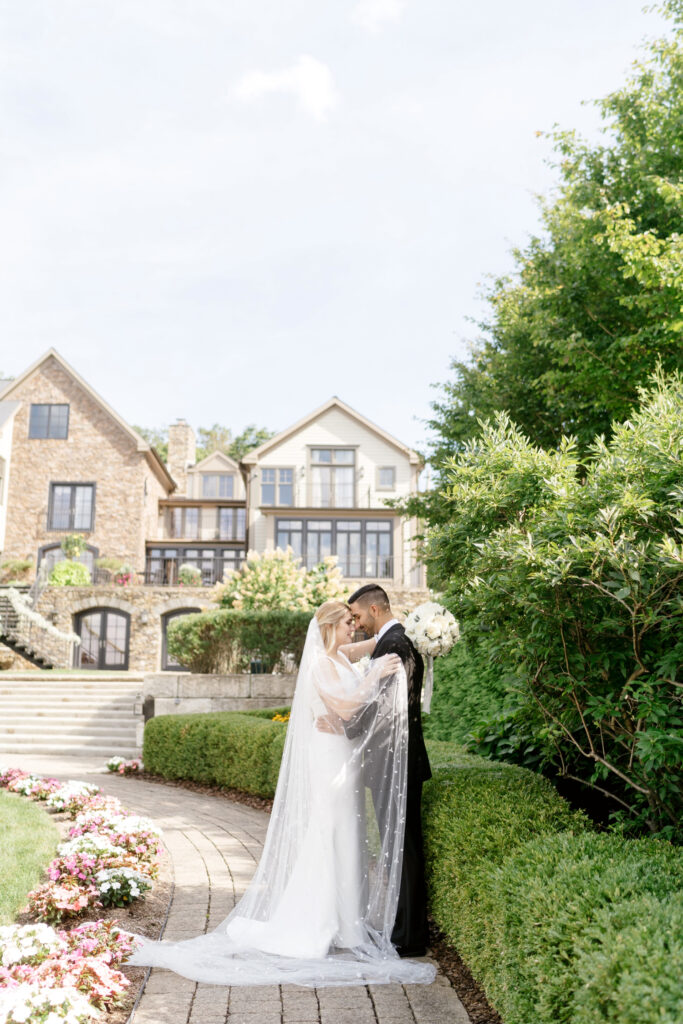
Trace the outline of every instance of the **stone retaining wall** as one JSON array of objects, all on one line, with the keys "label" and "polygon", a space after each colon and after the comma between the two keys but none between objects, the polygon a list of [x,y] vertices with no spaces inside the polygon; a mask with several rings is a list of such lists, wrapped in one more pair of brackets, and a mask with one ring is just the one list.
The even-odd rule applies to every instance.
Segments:
[{"label": "stone retaining wall", "polygon": [[145,674],[143,685],[147,716],[150,717],[149,698],[154,699],[153,715],[179,714],[242,710],[283,706],[290,703],[293,695],[296,678],[296,674],[244,674],[222,675],[162,672]]}]

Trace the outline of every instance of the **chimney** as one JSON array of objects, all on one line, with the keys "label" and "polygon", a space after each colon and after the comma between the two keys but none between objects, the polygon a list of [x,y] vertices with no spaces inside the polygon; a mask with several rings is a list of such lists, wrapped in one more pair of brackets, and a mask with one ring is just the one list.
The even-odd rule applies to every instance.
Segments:
[{"label": "chimney", "polygon": [[187,473],[188,466],[194,465],[196,460],[196,441],[193,429],[184,419],[179,418],[176,423],[170,425],[168,431],[168,469],[177,485],[177,494],[182,495],[187,495],[188,488]]}]

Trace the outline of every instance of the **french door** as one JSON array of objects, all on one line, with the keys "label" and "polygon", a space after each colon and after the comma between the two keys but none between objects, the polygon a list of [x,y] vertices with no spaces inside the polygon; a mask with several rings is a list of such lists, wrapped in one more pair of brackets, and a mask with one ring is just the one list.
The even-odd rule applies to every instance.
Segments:
[{"label": "french door", "polygon": [[103,670],[127,670],[129,661],[130,619],[129,614],[110,608],[96,608],[79,613],[76,617],[76,631],[82,640],[76,651],[76,667]]}]

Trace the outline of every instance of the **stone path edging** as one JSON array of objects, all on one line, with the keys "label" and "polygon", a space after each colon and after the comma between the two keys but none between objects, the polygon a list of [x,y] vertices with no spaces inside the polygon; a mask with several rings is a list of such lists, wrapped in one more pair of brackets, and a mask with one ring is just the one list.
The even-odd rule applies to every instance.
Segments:
[{"label": "stone path edging", "polygon": [[[220,797],[104,773],[99,763],[80,758],[52,757],[48,758],[5,755],[2,763],[45,774],[95,781],[106,793],[119,797],[129,810],[151,817],[164,831],[163,839],[173,863],[174,887],[163,938],[179,941],[217,926],[245,890],[259,858],[268,823],[268,814]],[[152,969],[128,1024],[471,1024],[470,1018],[448,980],[440,973],[435,983],[428,986],[387,985],[310,989],[297,986],[223,987],[196,983],[161,969]]]}]

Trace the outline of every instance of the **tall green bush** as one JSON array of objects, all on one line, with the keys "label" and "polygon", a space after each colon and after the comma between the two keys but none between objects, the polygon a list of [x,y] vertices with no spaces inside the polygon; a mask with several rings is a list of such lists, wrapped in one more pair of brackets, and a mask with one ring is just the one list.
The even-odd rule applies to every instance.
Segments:
[{"label": "tall green bush", "polygon": [[487,661],[512,683],[510,697],[556,771],[604,792],[623,816],[625,825],[682,839],[683,803],[683,614],[683,381],[676,375],[667,381],[659,375],[641,395],[641,406],[625,424],[616,425],[609,445],[599,438],[592,447],[590,461],[583,465],[570,438],[553,452],[536,447],[503,415],[482,427],[482,435],[447,465],[443,499],[451,509],[450,517],[432,530],[427,555],[432,581],[443,589],[479,664]]},{"label": "tall green bush", "polygon": [[264,671],[272,671],[283,666],[283,658],[288,655],[293,663],[299,663],[311,617],[309,612],[276,609],[269,611],[245,611],[227,608],[182,616],[168,624],[168,651],[183,665],[198,673],[240,672],[249,671],[252,660],[258,658]]}]

